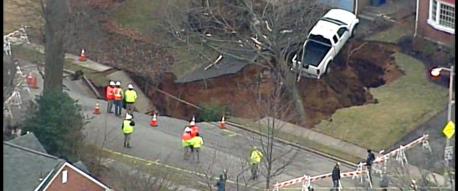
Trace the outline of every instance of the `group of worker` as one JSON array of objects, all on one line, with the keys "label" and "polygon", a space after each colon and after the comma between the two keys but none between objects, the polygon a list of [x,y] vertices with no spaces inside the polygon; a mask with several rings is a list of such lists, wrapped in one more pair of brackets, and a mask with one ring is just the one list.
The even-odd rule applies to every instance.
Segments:
[{"label": "group of worker", "polygon": [[121,129],[124,135],[124,148],[131,148],[130,140],[131,136],[134,131],[135,122],[133,120],[133,112],[135,109],[134,105],[138,97],[136,92],[132,84],[127,84],[127,90],[123,91],[120,81],[114,81],[110,80],[108,85],[105,89],[105,96],[107,103],[107,113],[113,113],[112,109],[114,104],[115,107],[114,112],[115,116],[120,117],[122,113],[122,109],[125,108],[126,112],[125,118],[121,126]]},{"label": "group of worker", "polygon": [[122,113],[122,109],[125,108],[127,113],[131,115],[135,109],[134,105],[138,97],[136,92],[132,84],[128,84],[127,86],[127,90],[123,92],[120,81],[109,81],[109,83],[107,87],[106,88],[106,99],[108,104],[107,105],[107,112],[109,113],[113,113],[112,109],[114,104],[115,108],[114,114],[119,117]]},{"label": "group of worker", "polygon": [[182,145],[184,149],[184,160],[188,160],[190,156],[192,157],[192,161],[196,161],[198,163],[200,162],[200,158],[199,153],[201,148],[203,144],[203,139],[200,135],[199,131],[199,127],[196,125],[194,121],[190,121],[190,125],[185,126],[184,131],[182,137]]}]

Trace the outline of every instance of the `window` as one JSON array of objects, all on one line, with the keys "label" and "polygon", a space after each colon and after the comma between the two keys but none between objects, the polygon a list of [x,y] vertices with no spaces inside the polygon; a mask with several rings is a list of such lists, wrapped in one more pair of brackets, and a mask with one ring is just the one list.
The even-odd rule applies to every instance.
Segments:
[{"label": "window", "polygon": [[66,170],[62,171],[62,182],[63,184],[67,183],[68,177],[68,172],[69,171]]},{"label": "window", "polygon": [[338,39],[336,35],[334,35],[333,38],[333,42],[336,43],[337,43]]},{"label": "window", "polygon": [[344,33],[347,29],[344,27],[340,28],[337,32],[337,33],[340,39],[342,37]]},{"label": "window", "polygon": [[429,24],[435,29],[454,34],[455,30],[454,31],[455,19],[455,8],[453,4],[451,4],[444,2],[440,0],[430,0],[430,5],[428,23]]}]

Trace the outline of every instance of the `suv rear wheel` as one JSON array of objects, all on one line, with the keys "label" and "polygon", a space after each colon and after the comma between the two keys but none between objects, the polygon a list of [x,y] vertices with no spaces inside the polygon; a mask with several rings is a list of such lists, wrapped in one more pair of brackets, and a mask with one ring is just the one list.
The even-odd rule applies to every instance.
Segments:
[{"label": "suv rear wheel", "polygon": [[325,72],[327,74],[329,74],[331,70],[331,65],[333,62],[333,60],[329,61],[326,67]]},{"label": "suv rear wheel", "polygon": [[354,37],[355,31],[358,25],[357,23],[353,28],[353,30],[351,32],[351,36],[349,37]]}]

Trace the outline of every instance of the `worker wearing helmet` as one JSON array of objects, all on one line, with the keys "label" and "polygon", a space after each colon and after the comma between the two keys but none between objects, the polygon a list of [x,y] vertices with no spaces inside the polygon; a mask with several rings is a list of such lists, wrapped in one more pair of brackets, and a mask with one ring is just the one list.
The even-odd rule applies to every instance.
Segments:
[{"label": "worker wearing helmet", "polygon": [[109,84],[106,88],[106,92],[107,108],[107,112],[109,113],[113,113],[112,110],[114,98],[114,94],[115,82],[110,80],[109,83]]},{"label": "worker wearing helmet", "polygon": [[122,125],[122,129],[124,136],[124,147],[127,148],[131,148],[130,142],[131,136],[131,135],[134,131],[135,122],[132,120],[133,116],[129,114],[126,114],[125,120],[124,120]]},{"label": "worker wearing helmet", "polygon": [[255,146],[252,150],[250,156],[250,160],[251,172],[252,176],[251,179],[255,180],[257,177],[258,167],[263,158],[263,155],[261,151]]},{"label": "worker wearing helmet", "polygon": [[190,132],[184,132],[181,138],[182,140],[182,145],[184,149],[184,156],[183,154],[184,160],[188,160],[189,156],[192,154],[191,151],[192,143],[191,145],[191,140],[192,138]]},{"label": "worker wearing helmet", "polygon": [[126,103],[126,109],[127,113],[132,114],[132,111],[133,113],[135,107],[134,105],[137,99],[137,94],[135,90],[134,91],[133,86],[132,84],[128,84],[127,89],[124,94],[124,100]]},{"label": "worker wearing helmet", "polygon": [[200,159],[199,154],[201,146],[204,144],[203,141],[202,137],[200,136],[198,132],[193,136],[191,135],[192,137],[190,141],[191,147],[191,152],[193,160],[197,161],[199,164]]},{"label": "worker wearing helmet", "polygon": [[121,82],[119,81],[118,80],[115,84],[114,95],[115,113],[116,116],[121,116],[122,108],[123,92],[121,86]]}]

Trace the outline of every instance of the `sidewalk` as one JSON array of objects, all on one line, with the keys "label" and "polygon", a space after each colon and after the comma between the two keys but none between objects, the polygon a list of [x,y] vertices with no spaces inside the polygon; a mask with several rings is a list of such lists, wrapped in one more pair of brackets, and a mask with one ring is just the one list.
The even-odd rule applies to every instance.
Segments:
[{"label": "sidewalk", "polygon": [[[155,109],[154,105],[152,103],[149,99],[141,90],[138,85],[134,83],[132,79],[124,72],[119,70],[120,71],[115,71],[109,74],[107,77],[109,79],[122,82],[122,87],[125,91],[128,83],[132,83],[138,95],[138,99],[135,105],[137,109],[140,113],[144,113],[149,112]],[[101,64],[96,62],[89,59],[84,62],[79,62],[79,56],[74,55],[66,53],[65,55],[65,59],[70,59],[74,61],[70,63],[98,72],[104,72],[113,69],[112,67]],[[44,47],[40,45],[30,43],[25,45],[44,54]]]},{"label": "sidewalk", "polygon": [[[112,67],[100,64],[92,60],[88,59],[84,62],[80,62],[79,60],[79,56],[74,55],[66,53],[65,55],[65,59],[70,59],[74,61],[73,64],[78,64],[78,65],[86,68],[92,70],[99,72],[103,72],[112,69]],[[43,54],[44,54],[44,47],[40,45],[30,43],[28,44],[24,44],[25,46],[29,46],[28,47],[38,51]]]},{"label": "sidewalk", "polygon": [[136,109],[141,113],[145,113],[156,110],[155,109],[155,108],[149,99],[143,92],[135,82],[123,71],[117,71],[108,75],[107,78],[115,81],[119,81],[121,82],[121,86],[125,91],[127,88],[127,86],[130,82],[134,87],[137,93],[138,97],[138,98],[135,104]]},{"label": "sidewalk", "polygon": [[[367,155],[367,149],[362,148],[356,145],[334,138],[300,126],[277,119],[274,120],[278,125],[280,131],[294,135],[304,137],[304,138],[330,147],[352,155],[360,158],[365,159]],[[266,117],[256,122],[265,125],[269,121],[273,119],[270,117]]]}]

